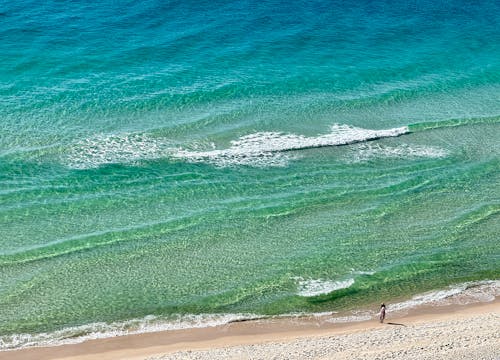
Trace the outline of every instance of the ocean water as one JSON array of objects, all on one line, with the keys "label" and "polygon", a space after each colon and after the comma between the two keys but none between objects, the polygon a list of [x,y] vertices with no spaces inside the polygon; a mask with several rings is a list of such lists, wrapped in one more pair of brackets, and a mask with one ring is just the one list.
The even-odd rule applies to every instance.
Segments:
[{"label": "ocean water", "polygon": [[496,1],[407,1],[157,1],[71,2],[22,0],[0,3],[0,346],[4,349],[135,332],[215,325],[238,319],[329,312],[346,316],[384,301],[398,309],[425,303],[441,303],[458,296],[460,302],[490,300],[498,295],[500,268],[500,4]]}]

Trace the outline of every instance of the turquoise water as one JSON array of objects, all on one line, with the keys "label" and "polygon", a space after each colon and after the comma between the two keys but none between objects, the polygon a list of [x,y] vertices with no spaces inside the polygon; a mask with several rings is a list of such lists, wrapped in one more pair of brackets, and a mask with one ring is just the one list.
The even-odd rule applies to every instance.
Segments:
[{"label": "turquoise water", "polygon": [[372,2],[165,2],[43,3],[25,0],[0,6],[0,319],[1,347],[27,346],[39,332],[53,337],[71,327],[70,336],[120,329],[139,329],[146,324],[200,323],[236,317],[351,310],[371,307],[374,303],[407,299],[427,291],[499,278],[500,148],[500,8],[497,2],[420,2],[411,6],[392,1]]}]

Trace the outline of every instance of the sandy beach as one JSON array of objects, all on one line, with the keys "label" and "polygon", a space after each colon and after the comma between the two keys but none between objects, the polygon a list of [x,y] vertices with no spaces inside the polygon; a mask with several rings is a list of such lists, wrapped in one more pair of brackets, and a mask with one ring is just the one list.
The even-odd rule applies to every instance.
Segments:
[{"label": "sandy beach", "polygon": [[104,359],[149,359],[154,360],[181,359],[380,359],[500,359],[500,302],[497,298],[494,302],[466,305],[454,305],[439,307],[423,307],[411,310],[408,314],[393,314],[389,312],[385,323],[381,324],[375,319],[369,321],[349,323],[335,323],[328,316],[259,320],[232,323],[217,327],[142,334],[87,341],[78,344],[49,347],[30,348],[0,353],[0,359],[20,360],[25,359],[76,359],[81,360]]}]

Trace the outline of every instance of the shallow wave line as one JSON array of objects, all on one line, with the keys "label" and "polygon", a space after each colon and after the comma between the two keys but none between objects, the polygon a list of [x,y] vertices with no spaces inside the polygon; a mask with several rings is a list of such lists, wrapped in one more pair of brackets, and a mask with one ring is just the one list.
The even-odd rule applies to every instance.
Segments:
[{"label": "shallow wave line", "polygon": [[[304,312],[269,315],[245,313],[221,314],[194,314],[188,315],[172,314],[173,318],[169,319],[153,315],[117,322],[107,323],[103,322],[86,324],[65,328],[48,333],[29,334],[25,333],[4,335],[0,336],[0,351],[6,351],[36,346],[50,346],[80,343],[87,340],[161,331],[171,331],[189,328],[198,328],[219,326],[233,322],[281,318],[320,317],[329,316],[325,321],[336,323],[355,322],[372,319],[376,314],[374,310],[359,309],[350,312],[351,316],[334,316],[337,312],[308,313]],[[499,295],[500,285],[500,280],[481,280],[451,285],[444,289],[417,294],[410,299],[405,301],[388,305],[388,309],[395,312],[404,311],[428,304],[434,304],[440,306],[452,304],[487,302],[493,301]]]},{"label": "shallow wave line", "polygon": [[334,124],[330,133],[314,137],[276,132],[259,132],[243,136],[236,140],[231,141],[231,147],[224,149],[217,149],[202,151],[191,150],[181,148],[171,154],[171,157],[194,162],[200,162],[207,161],[220,166],[236,165],[267,166],[285,166],[289,159],[284,153],[299,150],[346,145],[389,137],[396,137],[410,132],[407,126],[382,130],[373,130],[353,127],[348,125]]},{"label": "shallow wave line", "polygon": [[[0,265],[17,264],[25,263],[65,255],[83,250],[111,244],[119,242],[129,241],[125,239],[116,239],[91,243],[87,242],[79,246],[59,252],[54,251],[54,252],[46,254],[38,254],[45,249],[51,250],[49,249],[57,250],[58,245],[68,245],[72,243],[80,243],[86,239],[90,240],[99,236],[110,236],[119,233],[126,233],[132,231],[139,230],[179,221],[188,217],[173,220],[153,222],[136,226],[119,229],[114,229],[103,231],[95,232],[88,234],[79,235],[31,248],[19,252],[4,254],[0,255]],[[176,231],[195,224],[182,225],[168,230],[168,232]],[[33,253],[33,257],[26,257]],[[23,254],[26,254],[23,259]],[[9,258],[15,258],[10,260]]]}]

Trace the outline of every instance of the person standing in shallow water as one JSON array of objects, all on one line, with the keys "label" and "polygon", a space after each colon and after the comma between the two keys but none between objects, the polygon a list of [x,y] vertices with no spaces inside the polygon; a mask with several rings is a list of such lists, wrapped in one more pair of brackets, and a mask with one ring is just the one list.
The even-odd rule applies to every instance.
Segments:
[{"label": "person standing in shallow water", "polygon": [[380,323],[383,323],[385,318],[386,312],[386,307],[384,303],[382,303],[380,309],[379,317]]}]

